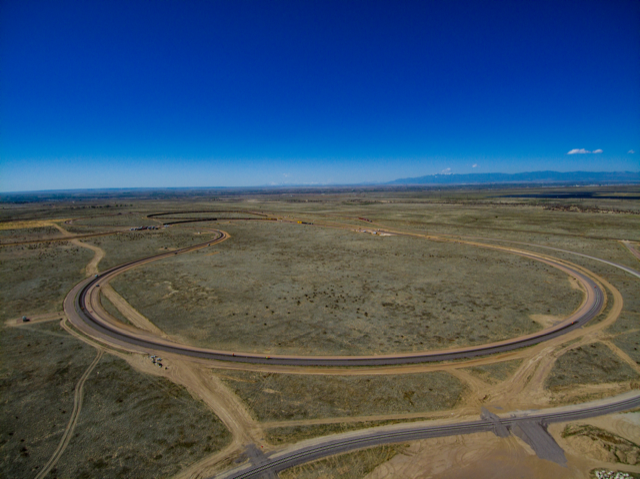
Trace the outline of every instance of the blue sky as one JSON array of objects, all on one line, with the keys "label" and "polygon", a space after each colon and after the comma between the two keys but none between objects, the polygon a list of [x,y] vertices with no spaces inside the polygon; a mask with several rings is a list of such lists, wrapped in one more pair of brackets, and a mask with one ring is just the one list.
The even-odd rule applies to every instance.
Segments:
[{"label": "blue sky", "polygon": [[[591,170],[640,170],[640,2],[617,0],[478,2],[274,1],[60,1],[0,0],[0,191],[116,187],[235,186],[377,182],[449,171],[453,173]],[[591,152],[566,154],[573,149]]]}]

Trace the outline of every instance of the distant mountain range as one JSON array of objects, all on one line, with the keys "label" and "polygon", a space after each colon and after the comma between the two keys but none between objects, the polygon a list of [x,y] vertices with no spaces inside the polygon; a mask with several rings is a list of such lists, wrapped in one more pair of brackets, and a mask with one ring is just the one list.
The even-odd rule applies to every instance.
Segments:
[{"label": "distant mountain range", "polygon": [[563,184],[631,184],[640,183],[640,172],[589,172],[579,171],[571,172],[539,171],[510,174],[502,173],[442,174],[429,175],[420,177],[398,179],[388,183],[388,185],[436,185],[499,184],[548,184],[552,183]]}]

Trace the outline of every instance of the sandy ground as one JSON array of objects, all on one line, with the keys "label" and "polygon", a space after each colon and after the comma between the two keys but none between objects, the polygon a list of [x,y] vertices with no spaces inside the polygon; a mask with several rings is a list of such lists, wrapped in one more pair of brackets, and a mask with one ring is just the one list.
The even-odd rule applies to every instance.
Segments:
[{"label": "sandy ground", "polygon": [[546,460],[539,459],[528,445],[516,437],[499,438],[491,433],[479,433],[469,435],[419,441],[414,443],[405,451],[378,467],[366,477],[370,479],[412,478],[419,479],[436,478],[454,479],[463,478],[486,479],[499,479],[508,477],[532,479],[544,478],[549,479],[588,478],[590,469],[597,467],[621,469],[637,473],[637,467],[608,463],[585,457],[583,451],[571,449],[564,444],[567,461],[567,468]]}]

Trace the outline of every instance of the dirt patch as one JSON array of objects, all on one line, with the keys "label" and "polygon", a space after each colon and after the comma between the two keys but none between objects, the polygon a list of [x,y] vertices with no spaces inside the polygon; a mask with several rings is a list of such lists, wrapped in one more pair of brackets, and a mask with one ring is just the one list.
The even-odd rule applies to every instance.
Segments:
[{"label": "dirt patch", "polygon": [[455,436],[412,442],[403,455],[397,455],[389,461],[380,465],[365,478],[370,479],[404,478],[439,479],[453,479],[468,478],[489,479],[514,477],[528,479],[548,478],[553,479],[583,479],[587,470],[570,457],[568,467],[563,467],[550,461],[539,459],[529,446],[515,437],[499,438],[491,433],[477,433],[461,436]]},{"label": "dirt patch", "polygon": [[561,316],[543,315],[537,314],[533,314],[535,315],[530,315],[531,319],[532,319],[538,323],[544,328],[548,328],[557,324],[562,321],[563,317]]}]

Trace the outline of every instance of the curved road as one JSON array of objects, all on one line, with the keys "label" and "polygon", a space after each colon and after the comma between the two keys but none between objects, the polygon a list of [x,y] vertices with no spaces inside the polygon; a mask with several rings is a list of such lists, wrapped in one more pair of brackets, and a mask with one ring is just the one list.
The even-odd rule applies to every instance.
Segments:
[{"label": "curved road", "polygon": [[108,319],[99,316],[92,305],[95,301],[99,301],[99,287],[117,275],[131,268],[157,260],[197,250],[221,242],[229,237],[226,233],[221,232],[217,239],[182,249],[156,255],[114,267],[77,285],[65,298],[64,306],[67,316],[73,325],[88,336],[125,348],[133,348],[146,353],[166,352],[203,359],[281,365],[306,366],[370,366],[393,365],[461,359],[498,353],[533,345],[567,333],[582,326],[599,314],[604,304],[604,293],[596,283],[581,272],[566,265],[532,253],[489,245],[483,247],[502,249],[508,252],[542,262],[559,269],[576,278],[584,286],[586,293],[585,300],[578,310],[556,326],[525,336],[478,346],[446,350],[374,356],[309,356],[277,355],[269,356],[246,353],[237,353],[192,347],[175,343],[140,332],[133,332],[119,327]]}]

